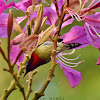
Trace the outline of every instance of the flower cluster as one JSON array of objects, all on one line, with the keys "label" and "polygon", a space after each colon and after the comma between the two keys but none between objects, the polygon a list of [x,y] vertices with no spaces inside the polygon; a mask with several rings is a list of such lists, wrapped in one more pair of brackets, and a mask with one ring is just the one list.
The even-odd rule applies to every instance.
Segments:
[{"label": "flower cluster", "polygon": [[[100,52],[100,12],[97,12],[93,9],[100,7],[100,1],[96,0],[92,0],[88,6],[84,7],[88,0],[51,0],[51,5],[48,6],[50,7],[43,7],[41,3],[41,2],[46,4],[47,5],[49,4],[44,0],[23,0],[15,4],[13,1],[8,4],[5,4],[4,0],[1,0],[0,3],[0,38],[7,38],[9,29],[7,28],[8,26],[8,17],[9,17],[7,13],[3,13],[3,11],[9,8],[13,7],[18,10],[22,10],[26,15],[21,17],[13,18],[13,26],[11,34],[14,34],[13,30],[16,30],[19,35],[16,36],[11,42],[11,47],[10,58],[12,62],[13,63],[14,63],[18,55],[21,51],[23,51],[21,55],[18,59],[16,63],[19,69],[20,64],[23,60],[25,56],[25,54],[29,54],[30,51],[32,51],[31,53],[40,45],[46,41],[52,40],[59,31],[59,36],[60,34],[60,30],[70,24],[72,24],[75,19],[80,22],[81,21],[82,22],[84,26],[79,26],[75,25],[71,28],[69,32],[64,34],[65,35],[60,36],[60,38],[64,44],[74,43],[78,43],[82,44],[80,46],[75,48],[76,49],[80,49],[92,44],[92,46],[99,49]],[[74,87],[80,83],[81,77],[81,73],[71,68],[71,67],[75,67],[83,61],[80,61],[76,63],[69,62],[79,58],[79,56],[73,59],[69,59],[64,57],[63,55],[68,55],[73,54],[74,49],[71,53],[58,53],[56,56],[56,61],[64,72],[65,76],[67,77],[69,81],[71,86]],[[21,27],[19,24],[26,18],[28,18],[28,19],[23,29]],[[45,24],[49,26],[45,31],[43,28]],[[97,65],[100,65],[100,58],[99,56],[97,63]]]}]

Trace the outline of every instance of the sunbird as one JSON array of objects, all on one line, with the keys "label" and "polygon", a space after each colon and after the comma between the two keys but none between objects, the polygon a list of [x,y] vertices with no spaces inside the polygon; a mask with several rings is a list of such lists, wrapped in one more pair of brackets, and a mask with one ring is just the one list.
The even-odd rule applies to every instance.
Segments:
[{"label": "sunbird", "polygon": [[[52,41],[47,41],[45,42],[39,46],[38,47],[35,51],[34,50],[29,61],[26,66],[26,71],[25,75],[29,72],[35,69],[41,65],[48,63],[51,59],[52,48],[53,44]],[[60,39],[57,43],[56,54],[56,55],[61,52],[66,50],[73,49],[80,46],[82,44],[78,43],[74,43],[64,44],[63,41],[62,43]]]}]

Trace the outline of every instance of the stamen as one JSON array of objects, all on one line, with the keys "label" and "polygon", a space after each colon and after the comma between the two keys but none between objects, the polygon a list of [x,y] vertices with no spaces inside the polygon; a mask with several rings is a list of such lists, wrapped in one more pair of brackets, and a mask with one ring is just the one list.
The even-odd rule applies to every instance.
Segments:
[{"label": "stamen", "polygon": [[[93,40],[95,40],[92,38],[95,37],[96,37],[92,32],[88,24],[87,23],[87,28],[85,25],[85,28],[87,32],[87,34],[88,32]],[[92,36],[93,36],[93,37],[92,37]]]},{"label": "stamen", "polygon": [[72,52],[68,53],[60,53],[56,56],[57,60],[58,60],[65,66],[70,67],[74,67],[79,66],[77,65],[81,63],[85,61],[74,62],[70,62],[68,61],[73,61],[79,58],[80,56],[79,54],[76,58],[72,59],[65,58],[63,55],[67,55],[72,54],[75,52],[75,49],[73,49]]},{"label": "stamen", "polygon": [[92,0],[92,2],[88,5],[86,9],[88,9],[91,5],[97,1],[99,0]]},{"label": "stamen", "polygon": [[74,15],[75,17],[78,21],[81,21],[82,20],[80,16],[73,10],[71,8],[67,9],[67,10],[72,17],[72,19]]},{"label": "stamen", "polygon": [[67,9],[68,13],[70,14],[72,18],[74,18],[73,15],[69,9]]},{"label": "stamen", "polygon": [[91,27],[98,37],[100,37],[100,36],[97,32],[93,26],[91,26]]},{"label": "stamen", "polygon": [[77,21],[81,21],[82,20],[78,14],[74,13],[74,15],[77,20]]},{"label": "stamen", "polygon": [[[68,62],[68,61],[64,60],[65,59],[66,59],[64,56],[63,58],[60,56],[57,57],[60,58],[62,61],[69,64],[78,64],[78,63],[81,63],[81,61],[76,63],[73,63],[73,62]],[[64,58],[64,59],[63,59]]]},{"label": "stamen", "polygon": [[58,54],[65,55],[70,55],[74,53],[75,51],[75,49],[74,49],[69,53],[64,53],[62,52]]},{"label": "stamen", "polygon": [[59,56],[66,60],[71,61],[77,60],[80,56],[79,54],[76,58],[72,59],[64,58],[66,57],[62,56],[62,54],[59,54],[58,58]]},{"label": "stamen", "polygon": [[76,65],[68,65],[61,61],[58,57],[58,61],[59,59],[60,61],[64,66],[71,67],[76,67],[79,66],[77,65],[81,63],[77,63]]}]

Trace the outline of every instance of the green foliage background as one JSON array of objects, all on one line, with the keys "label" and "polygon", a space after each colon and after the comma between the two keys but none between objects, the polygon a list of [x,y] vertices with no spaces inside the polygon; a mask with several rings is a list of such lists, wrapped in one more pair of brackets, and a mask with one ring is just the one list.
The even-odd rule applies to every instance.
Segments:
[{"label": "green foliage background", "polygon": [[[99,56],[99,50],[95,48],[90,45],[90,46],[84,48],[80,50],[76,50],[76,51],[72,56],[68,56],[68,58],[72,58],[77,56],[77,55],[81,54],[81,57],[77,60],[85,60],[85,62],[81,64],[76,68],[74,68],[82,73],[82,79],[79,85],[72,89],[68,81],[59,65],[57,65],[55,72],[55,76],[50,83],[45,92],[45,96],[38,100],[100,100],[100,68],[99,64],[97,67],[96,63]],[[47,76],[49,67],[50,67],[50,63],[48,63],[48,64],[40,66],[38,69],[39,71],[33,78],[33,82],[32,86],[33,92],[32,92],[30,97],[29,100],[34,96],[34,92],[40,89]],[[7,72],[5,72],[4,73],[3,68],[7,68],[7,64],[3,59],[0,53],[0,97],[1,97],[4,91],[4,89],[8,88],[9,85],[11,80],[13,79],[11,75]],[[8,96],[8,100],[22,100],[22,95],[19,91],[19,89],[18,89],[14,91],[13,91],[9,97]],[[28,80],[28,75],[26,75],[26,76],[23,80],[23,78],[20,79],[21,83],[25,86],[25,90],[27,89],[27,85],[26,80]],[[2,46],[4,51],[6,52],[7,40],[7,39],[0,39],[1,40],[2,40]],[[69,31],[69,29],[74,25],[70,26],[70,25],[63,29],[61,33],[65,33]],[[14,8],[13,10],[14,14],[16,13],[16,15],[22,15],[22,12],[17,13],[17,12]],[[81,23],[77,23],[75,20],[73,24],[79,25],[83,25]],[[17,33],[16,33],[11,37],[13,38]],[[15,68],[16,72],[18,69],[16,68],[17,66]],[[24,21],[22,24],[24,25]],[[17,0],[16,1],[17,3]]]}]

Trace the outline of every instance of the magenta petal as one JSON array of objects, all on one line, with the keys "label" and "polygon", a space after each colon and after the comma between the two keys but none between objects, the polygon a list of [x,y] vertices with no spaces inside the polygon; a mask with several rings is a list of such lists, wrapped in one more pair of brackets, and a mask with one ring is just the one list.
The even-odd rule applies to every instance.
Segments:
[{"label": "magenta petal", "polygon": [[30,20],[36,18],[36,17],[38,13],[38,11],[34,12],[30,15]]},{"label": "magenta petal", "polygon": [[[21,50],[19,47],[19,45],[13,45],[12,44],[10,57],[12,62],[13,64],[17,56]],[[22,62],[24,58],[24,53],[22,53],[18,60],[16,64],[19,66],[20,66],[20,62]]]},{"label": "magenta petal", "polygon": [[11,2],[10,3],[6,5],[7,4],[0,6],[0,14],[5,10],[8,8],[12,7],[13,6],[17,8],[15,5],[15,3],[13,1]]},{"label": "magenta petal", "polygon": [[5,0],[0,0],[0,6],[6,5],[4,1]]},{"label": "magenta petal", "polygon": [[[62,24],[62,28],[70,24],[72,24],[73,20],[75,19],[71,18],[69,19]],[[66,14],[64,19],[68,18],[70,15],[71,14]]]},{"label": "magenta petal", "polygon": [[98,12],[98,13],[90,15],[85,16],[85,19],[84,20],[90,25],[100,30],[100,12]]},{"label": "magenta petal", "polygon": [[[48,7],[44,7],[43,10],[43,17],[47,16],[47,19],[46,24],[51,25],[53,24],[54,26],[57,22],[58,17],[56,13],[52,8]],[[37,12],[33,12],[30,17],[30,20],[35,18],[36,17],[38,12],[36,11]]]},{"label": "magenta petal", "polygon": [[65,75],[69,81],[69,82],[71,86],[72,87],[73,87],[77,86],[80,82],[82,77],[80,72],[79,72],[75,70],[65,66],[58,60],[59,61],[55,61],[60,64],[61,69],[63,70]]},{"label": "magenta petal", "polygon": [[83,45],[80,46],[76,48],[79,49],[89,45],[90,43],[87,38],[87,35],[85,31],[84,27],[80,26],[76,26],[72,27],[70,31],[59,38],[63,39],[62,43],[63,41],[65,44],[70,43],[79,43]]},{"label": "magenta petal", "polygon": [[96,48],[100,48],[100,38],[98,38],[96,39],[91,42],[92,46]]},{"label": "magenta petal", "polygon": [[7,24],[8,18],[8,14],[4,13],[3,12],[0,16],[0,38],[6,38],[7,36]]},{"label": "magenta petal", "polygon": [[100,57],[98,57],[98,60],[96,64],[99,65],[100,65]]},{"label": "magenta petal", "polygon": [[27,16],[26,14],[25,16],[21,17],[17,17],[16,21],[19,23],[17,24],[19,24],[28,17]]},{"label": "magenta petal", "polygon": [[100,48],[100,38],[95,32],[91,26],[90,26],[86,23],[84,24],[87,35],[88,40],[91,42],[92,46],[96,48]]},{"label": "magenta petal", "polygon": [[28,7],[32,5],[32,0],[23,0],[19,2],[16,4],[17,7],[23,11],[26,11]]},{"label": "magenta petal", "polygon": [[47,16],[47,19],[46,24],[51,25],[56,25],[58,17],[55,11],[50,7],[44,7],[43,10],[43,15],[44,17]]},{"label": "magenta petal", "polygon": [[[59,14],[61,12],[61,8],[63,5],[63,0],[59,0],[60,1],[57,1],[58,8],[59,10]],[[51,7],[56,13],[56,9],[54,4],[52,2]]]}]

